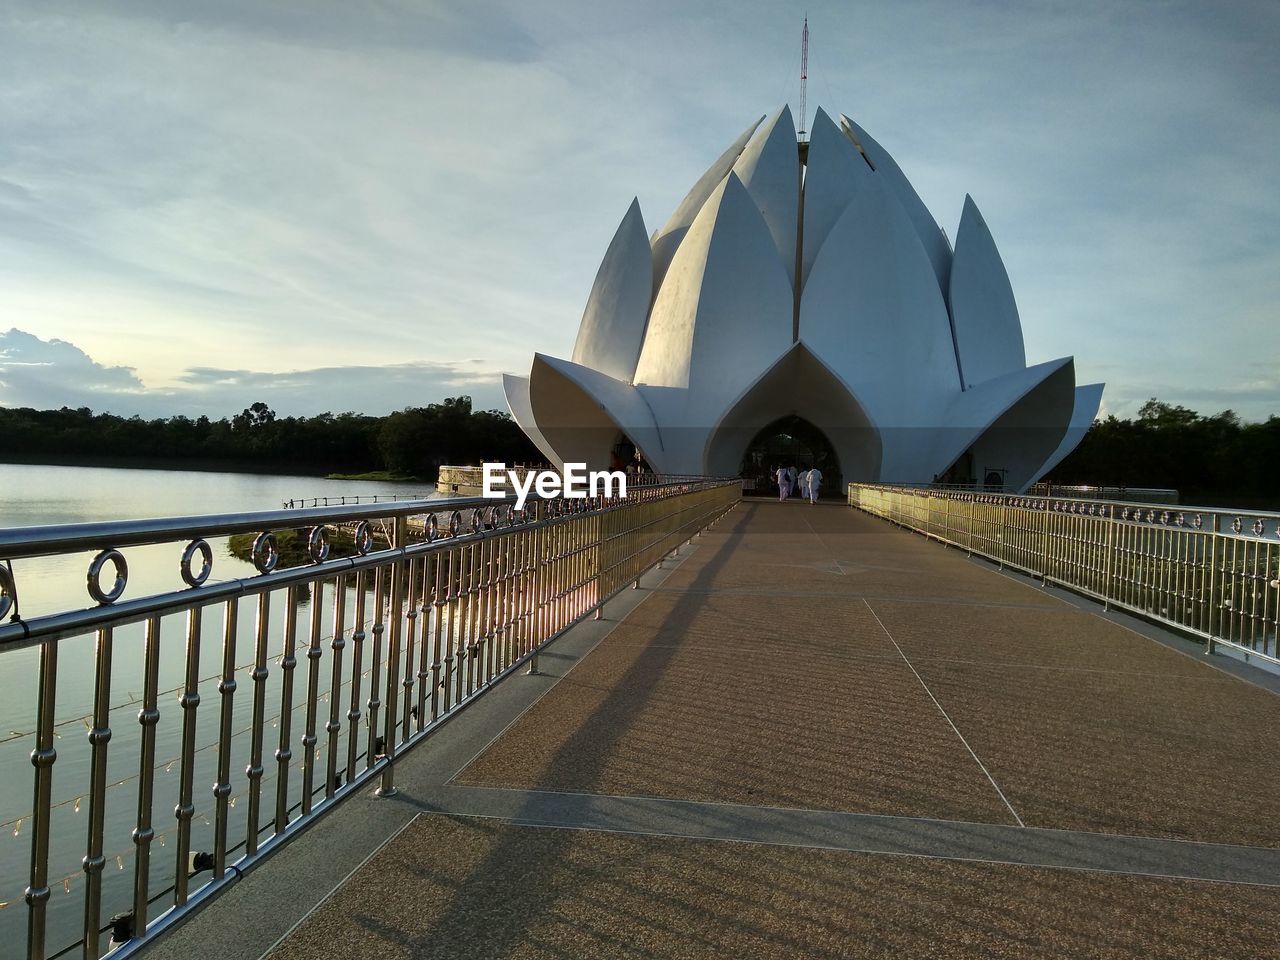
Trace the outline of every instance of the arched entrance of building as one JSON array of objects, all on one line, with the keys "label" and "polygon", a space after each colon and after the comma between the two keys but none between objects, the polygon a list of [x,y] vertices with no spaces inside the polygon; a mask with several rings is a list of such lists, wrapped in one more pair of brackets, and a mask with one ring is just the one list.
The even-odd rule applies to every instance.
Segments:
[{"label": "arched entrance of building", "polygon": [[794,467],[798,470],[806,470],[816,466],[822,474],[821,490],[824,496],[839,496],[844,487],[839,460],[833,445],[823,432],[807,420],[797,415],[789,415],[774,420],[759,431],[747,446],[739,470],[739,475],[746,479],[754,480],[756,493],[777,492],[776,472],[779,467]]},{"label": "arched entrance of building", "polygon": [[[879,475],[882,448],[879,434],[852,392],[801,343],[797,343],[777,364],[746,389],[716,425],[707,442],[705,460],[708,475],[723,476],[750,469],[744,476],[755,477],[761,493],[777,486],[767,475],[770,437],[778,454],[811,458],[823,473],[822,490],[835,495],[846,482],[874,481]],[[788,448],[784,437],[791,437],[797,446]]]},{"label": "arched entrance of building", "polygon": [[642,452],[624,432],[620,431],[615,435],[615,441],[610,453],[609,470],[623,471],[631,475],[642,475],[652,473],[652,468],[645,459]]}]

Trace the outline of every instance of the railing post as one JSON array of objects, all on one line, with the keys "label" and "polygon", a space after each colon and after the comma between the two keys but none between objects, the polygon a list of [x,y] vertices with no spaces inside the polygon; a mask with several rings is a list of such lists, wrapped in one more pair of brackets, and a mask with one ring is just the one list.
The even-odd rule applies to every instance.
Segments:
[{"label": "railing post", "polygon": [[29,884],[23,894],[28,907],[27,947],[29,960],[44,960],[46,953],[46,917],[48,901],[51,895],[48,872],[52,781],[52,769],[58,755],[54,747],[58,649],[57,641],[50,640],[41,643],[38,691],[36,745],[30,758],[35,770],[32,811],[32,837]]},{"label": "railing post", "polygon": [[1043,526],[1042,552],[1042,586],[1049,586],[1049,560],[1050,532],[1052,509],[1052,502],[1046,498],[1045,503]]},{"label": "railing post", "polygon": [[[402,618],[401,607],[404,601],[404,590],[403,575],[411,572],[402,560],[391,565],[391,594],[389,616],[386,688],[386,702],[383,718],[383,749],[386,762],[376,794],[380,797],[393,797],[397,792],[394,783],[394,765],[396,754],[396,740],[399,721],[397,714],[400,679],[400,649],[402,630]],[[392,546],[402,551],[407,543],[407,517],[399,516],[394,519],[392,534]]]},{"label": "railing post", "polygon": [[1220,551],[1219,547],[1220,537],[1220,518],[1215,512],[1212,516],[1212,528],[1210,536],[1210,570],[1209,591],[1207,601],[1209,606],[1205,655],[1212,655],[1215,651],[1215,639],[1221,605],[1220,593],[1222,585],[1219,573]]},{"label": "railing post", "polygon": [[543,553],[546,547],[546,531],[542,525],[546,514],[544,501],[539,500],[534,503],[534,516],[532,572],[533,613],[531,620],[533,627],[529,640],[532,651],[525,675],[538,675],[538,648],[541,642],[540,632],[537,628],[542,621],[540,610],[542,595],[541,591],[546,576]]},{"label": "railing post", "polygon": [[1107,522],[1106,557],[1105,577],[1103,595],[1104,611],[1109,610],[1112,593],[1112,579],[1114,574],[1116,547],[1116,531],[1115,510],[1113,505],[1107,505],[1104,512]]}]

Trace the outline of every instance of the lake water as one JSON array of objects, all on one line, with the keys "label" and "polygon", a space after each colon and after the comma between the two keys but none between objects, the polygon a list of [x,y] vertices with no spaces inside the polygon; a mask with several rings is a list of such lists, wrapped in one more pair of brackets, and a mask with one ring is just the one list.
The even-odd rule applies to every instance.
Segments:
[{"label": "lake water", "polygon": [[[0,464],[0,528],[124,519],[275,510],[291,499],[361,495],[435,496],[433,485],[329,480],[310,477],[228,473]],[[94,685],[94,636],[60,642],[50,865],[49,944],[54,952],[81,936],[84,878],[81,866],[88,823],[89,720]],[[32,765],[39,649],[0,651],[0,944],[24,944],[27,912],[23,899],[31,850]],[[130,907],[137,800],[143,629],[141,624],[116,628],[113,637],[111,739],[108,760],[103,920]],[[187,620],[180,615],[162,620],[160,671],[161,723],[157,726],[152,893],[157,897],[152,917],[168,906],[163,895],[176,871],[172,853],[180,762],[181,711],[175,702],[184,678]],[[217,604],[200,614],[204,640],[199,653],[202,705],[198,712],[193,850],[210,849],[217,734],[217,677],[221,665],[224,606]],[[93,606],[84,586],[90,554],[13,561],[21,614],[27,621],[47,613]],[[247,787],[243,773],[248,760],[251,695],[247,671],[252,665],[255,603],[250,599],[239,604],[237,661],[242,671],[236,702],[232,797],[242,798]],[[177,565],[183,543],[124,549],[130,567],[126,599],[181,588]],[[209,582],[256,576],[253,566],[230,555],[225,539],[210,539],[215,561]],[[292,616],[305,643],[309,597],[291,611],[278,601],[272,609],[272,654],[277,656],[285,620]],[[264,821],[270,819],[274,794],[271,732],[267,730],[267,774],[263,781]],[[231,810],[231,840],[243,839],[245,801]],[[325,598],[322,628],[331,633],[331,589]],[[269,698],[269,716],[279,716],[278,692],[272,685]],[[289,795],[292,804],[300,798],[296,771]],[[299,681],[305,676],[305,657],[299,657]],[[326,703],[330,692],[327,680],[320,685]],[[302,732],[295,714],[293,740]]]}]

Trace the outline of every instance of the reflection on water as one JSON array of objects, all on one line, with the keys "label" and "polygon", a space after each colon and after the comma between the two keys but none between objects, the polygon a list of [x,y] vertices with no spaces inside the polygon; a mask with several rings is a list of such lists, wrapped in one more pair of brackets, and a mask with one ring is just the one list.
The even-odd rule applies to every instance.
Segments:
[{"label": "reflection on water", "polygon": [[[342,481],[247,474],[0,464],[0,527],[10,527],[279,509],[285,501],[302,497],[384,494],[432,496],[432,485]],[[88,824],[89,730],[93,698],[95,637],[72,638],[60,644],[50,860],[49,942],[54,951],[79,938],[83,903],[83,857]],[[32,751],[39,649],[0,651],[0,938],[7,943],[24,943],[27,911],[22,898],[31,854]],[[144,627],[133,623],[112,632],[111,739],[107,772],[102,919],[130,906],[138,787]],[[181,691],[190,625],[185,614],[161,621],[159,705],[162,716],[156,736],[152,892],[159,893],[173,882],[176,805],[180,780]],[[221,667],[225,609],[220,603],[199,613],[200,707],[197,712],[192,850],[211,849],[219,714],[217,683]],[[253,694],[247,673],[252,667],[258,603],[250,598],[239,603],[235,634],[241,693],[234,698],[230,838],[244,837]],[[22,617],[91,606],[84,583],[91,552],[81,555],[14,561]],[[279,661],[285,621],[294,617],[300,648],[309,641],[311,597],[304,594],[292,611],[277,594],[268,613],[272,675],[265,696],[269,721],[264,745],[263,823],[270,826],[279,770],[273,759],[280,724]],[[126,599],[180,588],[178,565],[182,543],[125,549],[130,570]],[[215,560],[211,582],[256,575],[252,566],[228,554],[225,538],[212,540]],[[287,797],[290,807],[301,799],[300,703],[292,712],[293,760]],[[332,636],[332,583],[321,598],[320,632],[326,642]],[[327,671],[318,679],[325,712],[332,692]],[[308,664],[300,655],[297,678],[304,683]],[[345,714],[349,675],[338,693]]]}]

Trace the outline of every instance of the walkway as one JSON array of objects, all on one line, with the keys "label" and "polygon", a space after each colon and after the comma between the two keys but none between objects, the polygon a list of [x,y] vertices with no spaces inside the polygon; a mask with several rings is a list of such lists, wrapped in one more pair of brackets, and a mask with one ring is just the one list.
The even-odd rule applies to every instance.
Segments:
[{"label": "walkway", "polygon": [[541,657],[543,676],[507,680],[400,764],[396,799],[354,798],[155,948],[149,956],[277,957],[519,957],[1267,957],[1280,947],[1280,701],[1274,683],[1232,663],[1226,671],[1152,629],[1119,623],[1091,604],[1049,591],[842,506],[746,502],[661,571],[611,604],[604,621],[582,625]]}]

